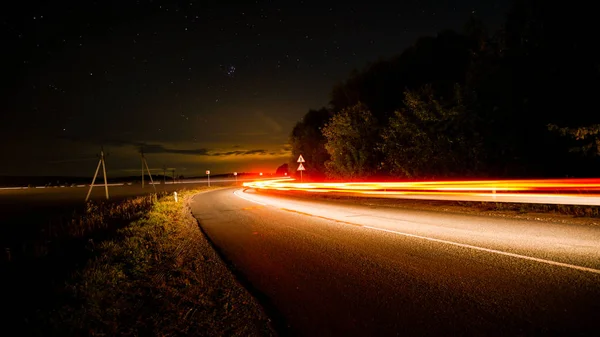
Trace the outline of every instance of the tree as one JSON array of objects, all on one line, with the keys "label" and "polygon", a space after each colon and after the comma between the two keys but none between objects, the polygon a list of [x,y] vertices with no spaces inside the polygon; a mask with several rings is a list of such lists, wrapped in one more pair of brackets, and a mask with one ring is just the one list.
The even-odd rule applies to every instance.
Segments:
[{"label": "tree", "polygon": [[479,50],[473,58],[469,74],[468,89],[476,94],[478,115],[486,122],[480,133],[485,134],[486,151],[488,155],[489,169],[493,168],[498,176],[556,176],[574,172],[571,154],[567,152],[569,142],[548,131],[548,124],[575,127],[600,123],[598,115],[590,112],[590,107],[595,105],[595,97],[600,88],[600,72],[594,70],[594,65],[600,57],[598,50],[592,42],[595,38],[595,31],[592,27],[594,20],[590,20],[585,16],[593,16],[595,12],[548,1],[532,0],[515,0],[503,29],[488,39],[483,50]]},{"label": "tree", "polygon": [[289,165],[286,163],[283,164],[277,168],[276,173],[276,175],[284,175],[289,174]]},{"label": "tree", "polygon": [[323,134],[327,141],[325,147],[330,156],[330,160],[326,162],[327,175],[334,178],[346,178],[350,179],[363,178],[374,175],[378,169],[379,158],[376,150],[378,139],[378,132],[376,119],[364,104],[359,103],[351,107],[346,108],[333,116],[323,129]]},{"label": "tree", "polygon": [[333,111],[338,112],[345,108],[352,107],[360,102],[368,108],[378,121],[384,123],[392,116],[394,111],[403,108],[403,98],[398,93],[408,90],[415,90],[426,84],[431,84],[436,92],[443,94],[452,94],[454,83],[463,83],[470,58],[469,54],[470,40],[465,36],[446,29],[434,37],[421,37],[409,48],[399,55],[390,59],[381,59],[370,64],[361,71],[353,71],[347,80],[334,86],[331,92],[330,104]]},{"label": "tree", "polygon": [[561,136],[568,137],[576,141],[576,146],[571,147],[571,152],[578,152],[588,156],[600,156],[600,124],[591,125],[591,126],[575,128],[559,127],[553,124],[549,124],[548,129],[561,135]]},{"label": "tree", "polygon": [[[593,113],[597,94],[600,90],[600,48],[596,48],[595,11],[544,0],[515,0],[502,29],[490,34],[478,17],[471,16],[462,34],[444,30],[434,37],[422,37],[399,55],[390,59],[376,61],[334,86],[331,92],[330,110],[335,115],[319,137],[319,123],[299,123],[294,131],[294,161],[301,152],[306,155],[308,171],[311,160],[307,158],[313,149],[320,151],[313,163],[324,172],[326,158],[331,157],[325,170],[333,177],[359,177],[389,172],[406,177],[423,177],[476,174],[499,177],[532,177],[595,174],[590,164],[598,161],[568,152],[569,148],[578,147],[583,153],[598,154],[600,115]],[[382,130],[381,137],[375,134],[377,129]],[[317,139],[313,143],[303,139]],[[372,143],[379,138],[377,146]]]},{"label": "tree", "polygon": [[317,179],[325,177],[325,162],[329,159],[329,155],[324,147],[326,140],[321,131],[322,127],[327,123],[331,116],[331,112],[324,108],[317,110],[311,110],[296,124],[291,133],[289,142],[291,146],[292,157],[290,160],[289,167],[296,168],[296,159],[302,154],[306,162],[304,165],[306,169],[305,176]]},{"label": "tree", "polygon": [[456,84],[454,96],[449,99],[440,98],[435,96],[431,86],[427,85],[419,91],[405,91],[405,102],[406,108],[395,113],[382,133],[382,141],[379,147],[384,155],[384,161],[389,172],[394,175],[410,178],[425,178],[458,175],[469,175],[477,172],[481,163],[482,151],[480,135],[476,132],[476,116],[469,111],[464,100],[461,87]]}]

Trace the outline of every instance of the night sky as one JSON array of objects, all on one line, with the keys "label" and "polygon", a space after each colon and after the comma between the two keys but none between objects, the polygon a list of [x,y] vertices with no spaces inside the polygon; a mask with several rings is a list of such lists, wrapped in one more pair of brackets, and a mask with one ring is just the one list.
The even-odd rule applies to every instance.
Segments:
[{"label": "night sky", "polygon": [[253,1],[243,5],[216,1],[124,1],[17,1],[1,10],[2,53],[0,147],[0,175],[63,175],[92,176],[97,162],[96,154],[102,144],[108,154],[107,165],[109,177],[134,174],[140,171],[139,148],[143,144],[150,168],[170,167],[187,176],[201,174],[208,168],[214,173],[260,171],[271,172],[288,160],[289,150],[286,144],[293,125],[310,109],[326,106],[333,83],[346,79],[354,68],[362,69],[371,61],[399,54],[420,36],[433,35],[443,29],[461,30],[469,15],[476,13],[491,30],[500,27],[510,1],[391,1],[344,5],[319,1]]}]

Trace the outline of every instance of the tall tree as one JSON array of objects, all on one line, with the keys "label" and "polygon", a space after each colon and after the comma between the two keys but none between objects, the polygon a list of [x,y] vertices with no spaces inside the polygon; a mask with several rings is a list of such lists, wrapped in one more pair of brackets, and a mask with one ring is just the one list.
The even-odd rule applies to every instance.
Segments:
[{"label": "tall tree", "polygon": [[595,105],[594,98],[600,87],[600,73],[593,69],[598,59],[598,48],[589,43],[595,38],[591,25],[594,20],[589,20],[590,11],[549,1],[529,0],[515,0],[503,29],[488,39],[485,48],[476,54],[475,62],[471,64],[468,88],[477,94],[478,113],[486,122],[482,133],[486,135],[486,151],[489,155],[490,167],[499,169],[494,174],[518,176],[553,176],[573,171],[565,142],[556,135],[548,132],[547,125],[554,124],[569,127],[597,124],[600,120],[597,114],[590,113],[590,107]]},{"label": "tall tree", "polygon": [[289,174],[289,164],[287,163],[285,163],[281,165],[276,169],[276,175],[285,175]]},{"label": "tall tree", "polygon": [[547,128],[552,132],[562,136],[569,148],[569,152],[573,155],[568,160],[570,170],[565,172],[572,176],[597,176],[600,171],[600,162],[597,157],[600,157],[600,124],[591,125],[582,127],[560,127],[550,123]]},{"label": "tall tree", "polygon": [[384,161],[391,174],[409,178],[437,178],[447,176],[461,176],[472,175],[479,171],[482,163],[482,144],[480,135],[476,131],[476,117],[468,108],[463,96],[462,88],[456,84],[454,96],[449,98],[436,97],[431,86],[428,85],[417,91],[405,91],[405,102],[406,108],[396,112],[383,132],[380,147],[385,157]]},{"label": "tall tree", "polygon": [[421,37],[410,47],[401,54],[388,60],[382,59],[370,64],[362,71],[354,71],[346,81],[337,84],[332,90],[330,103],[333,111],[337,112],[345,108],[353,106],[360,102],[364,104],[380,122],[384,123],[392,116],[393,112],[403,107],[403,97],[397,93],[407,90],[415,90],[426,84],[431,84],[435,90],[441,94],[451,95],[454,83],[464,83],[466,70],[469,63],[469,43],[468,37],[446,29],[434,37]]},{"label": "tall tree", "polygon": [[330,177],[351,179],[364,178],[376,174],[380,161],[377,151],[378,131],[376,119],[364,104],[359,103],[351,107],[346,108],[334,115],[330,121],[323,129],[323,134],[327,140],[325,147],[331,158],[326,164],[327,172]]},{"label": "tall tree", "polygon": [[297,122],[291,133],[289,142],[291,146],[292,157],[289,164],[292,174],[296,172],[297,165],[296,160],[301,154],[306,161],[304,165],[306,169],[305,174],[307,178],[321,179],[325,177],[325,162],[329,159],[329,155],[325,148],[326,139],[323,135],[321,130],[329,120],[331,116],[330,110],[324,108],[317,110],[311,110],[303,117],[301,121]]},{"label": "tall tree", "polygon": [[600,124],[583,127],[574,128],[564,127],[560,127],[553,124],[548,124],[548,130],[556,132],[562,136],[567,137],[575,141],[570,150],[573,152],[579,152],[586,156],[600,156]]}]

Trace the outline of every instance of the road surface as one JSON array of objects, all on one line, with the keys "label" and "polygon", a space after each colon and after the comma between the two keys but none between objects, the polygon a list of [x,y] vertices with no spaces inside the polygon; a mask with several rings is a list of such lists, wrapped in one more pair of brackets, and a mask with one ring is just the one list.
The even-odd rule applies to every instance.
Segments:
[{"label": "road surface", "polygon": [[600,227],[550,223],[358,205],[346,202],[301,199],[254,193],[233,187],[197,195],[193,200],[192,212],[209,238],[240,279],[262,303],[281,335],[316,336],[371,336],[375,335],[432,336],[468,335],[472,336],[597,335],[600,316]]}]

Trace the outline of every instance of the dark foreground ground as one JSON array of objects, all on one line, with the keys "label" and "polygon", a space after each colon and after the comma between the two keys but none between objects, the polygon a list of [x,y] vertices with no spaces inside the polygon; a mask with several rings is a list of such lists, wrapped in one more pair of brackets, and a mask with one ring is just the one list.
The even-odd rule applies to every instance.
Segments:
[{"label": "dark foreground ground", "polygon": [[[153,188],[142,189],[136,186],[112,187],[110,202],[94,202],[84,207],[80,206],[87,190],[71,188],[9,191],[2,193],[2,221],[4,236],[3,258],[0,262],[0,296],[4,310],[0,318],[0,335],[192,335],[215,336],[229,335],[268,336],[273,335],[267,319],[253,299],[234,279],[203,236],[187,205],[188,197],[207,187],[187,184],[184,191],[181,186],[166,186],[160,196],[147,195]],[[175,203],[171,192],[178,188],[179,202]],[[95,194],[101,198],[104,191]]]}]

